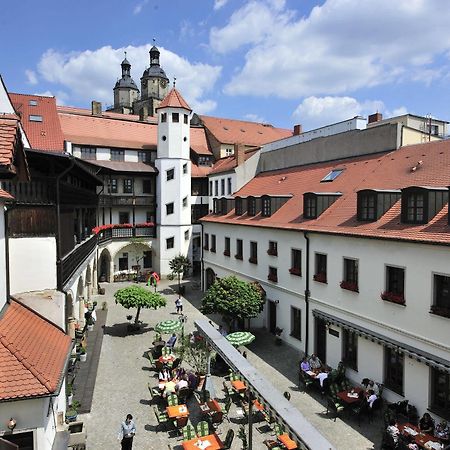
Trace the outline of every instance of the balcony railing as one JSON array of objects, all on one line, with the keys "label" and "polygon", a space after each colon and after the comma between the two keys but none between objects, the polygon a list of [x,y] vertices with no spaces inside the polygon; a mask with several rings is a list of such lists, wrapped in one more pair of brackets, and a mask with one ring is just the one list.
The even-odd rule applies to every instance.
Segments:
[{"label": "balcony railing", "polygon": [[12,195],[15,199],[17,203],[24,204],[51,205],[55,204],[55,194],[56,190],[54,181],[36,179],[35,180],[24,182],[8,181],[4,181],[1,183],[1,187]]},{"label": "balcony railing", "polygon": [[125,206],[149,206],[153,207],[155,204],[155,199],[154,195],[137,196],[133,196],[119,195],[113,194],[111,195],[100,195],[99,202],[99,207]]},{"label": "balcony railing", "polygon": [[97,235],[93,235],[87,239],[83,242],[76,246],[73,250],[58,261],[58,268],[59,280],[58,284],[60,289],[62,289],[76,271],[87,258],[89,255],[95,248],[97,244]]},{"label": "balcony railing", "polygon": [[98,233],[98,242],[103,243],[110,240],[115,239],[143,238],[156,238],[156,227],[131,226],[126,228],[115,228],[111,227],[104,230],[100,230]]}]

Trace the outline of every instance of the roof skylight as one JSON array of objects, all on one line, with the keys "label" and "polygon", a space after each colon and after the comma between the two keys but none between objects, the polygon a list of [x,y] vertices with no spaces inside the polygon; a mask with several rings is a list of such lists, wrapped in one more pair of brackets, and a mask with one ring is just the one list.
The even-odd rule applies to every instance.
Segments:
[{"label": "roof skylight", "polygon": [[322,182],[331,182],[335,180],[343,171],[345,169],[334,169],[326,175],[321,181]]}]

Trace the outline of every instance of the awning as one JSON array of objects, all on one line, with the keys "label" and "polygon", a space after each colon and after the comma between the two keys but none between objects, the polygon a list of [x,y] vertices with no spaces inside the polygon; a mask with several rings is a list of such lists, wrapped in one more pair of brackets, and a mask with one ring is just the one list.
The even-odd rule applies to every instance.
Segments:
[{"label": "awning", "polygon": [[263,402],[270,413],[276,420],[283,423],[286,430],[298,444],[300,449],[317,450],[331,450],[335,448],[332,445],[303,415],[300,411],[296,408],[258,371],[229,343],[227,339],[223,336],[206,320],[196,320],[195,325],[199,332],[203,335],[214,350],[217,351],[233,371],[240,373],[245,380],[252,394],[261,402]]},{"label": "awning", "polygon": [[348,321],[318,310],[312,310],[313,316],[321,319],[329,323],[351,331],[367,339],[405,354],[412,358],[436,369],[450,373],[450,361],[444,359],[417,348],[395,340],[374,331],[355,324]]}]

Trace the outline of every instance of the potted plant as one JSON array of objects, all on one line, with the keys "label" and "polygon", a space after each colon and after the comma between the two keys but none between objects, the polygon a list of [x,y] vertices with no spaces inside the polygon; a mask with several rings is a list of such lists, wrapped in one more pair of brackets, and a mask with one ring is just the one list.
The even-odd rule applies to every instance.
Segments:
[{"label": "potted plant", "polygon": [[68,383],[67,386],[67,402],[69,407],[72,406],[73,400],[73,388],[72,383]]},{"label": "potted plant", "polygon": [[84,334],[82,329],[79,323],[78,322],[75,326],[75,338],[81,340],[83,338],[83,334]]},{"label": "potted plant", "polygon": [[88,331],[93,331],[94,327],[94,322],[91,316],[90,316],[87,321],[87,327]]},{"label": "potted plant", "polygon": [[87,355],[85,347],[81,347],[80,352],[80,361],[82,362],[86,362],[87,358]]},{"label": "potted plant", "polygon": [[71,407],[67,410],[65,415],[67,423],[76,421],[78,413],[78,409],[81,405],[77,400],[73,401]]},{"label": "potted plant", "polygon": [[281,345],[282,343],[281,335],[283,331],[283,329],[282,329],[277,326],[274,331],[275,335],[275,344],[277,345]]}]

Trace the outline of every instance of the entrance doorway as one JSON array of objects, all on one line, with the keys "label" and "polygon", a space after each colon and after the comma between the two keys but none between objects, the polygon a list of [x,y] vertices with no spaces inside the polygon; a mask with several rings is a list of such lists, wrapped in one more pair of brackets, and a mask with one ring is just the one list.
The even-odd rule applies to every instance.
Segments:
[{"label": "entrance doorway", "polygon": [[270,333],[274,334],[277,326],[277,322],[276,303],[272,301],[269,301],[269,329]]},{"label": "entrance doorway", "polygon": [[207,268],[209,269],[206,269],[206,291],[213,284],[214,284],[216,276],[216,275],[212,269],[211,268]]},{"label": "entrance doorway", "polygon": [[322,319],[315,317],[315,352],[324,365],[326,362],[326,322]]}]

